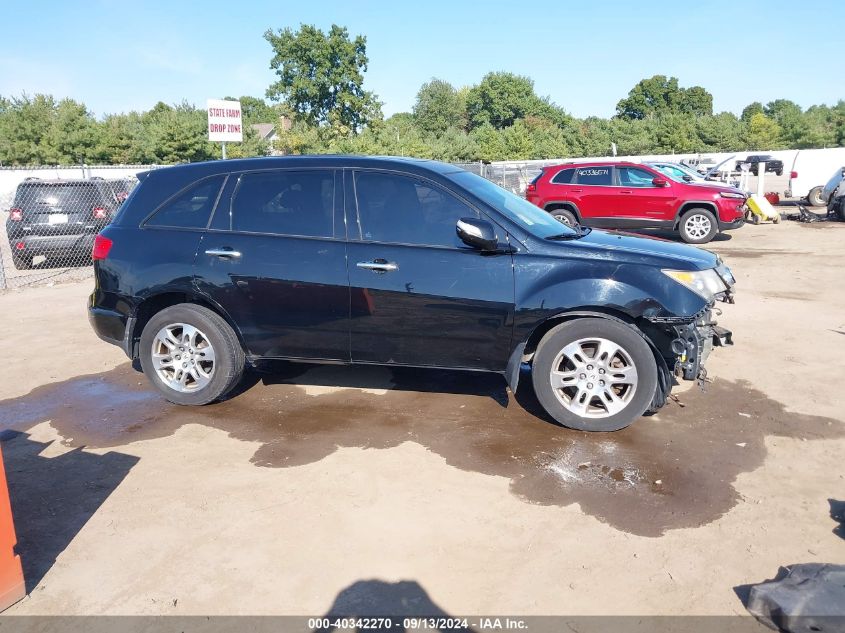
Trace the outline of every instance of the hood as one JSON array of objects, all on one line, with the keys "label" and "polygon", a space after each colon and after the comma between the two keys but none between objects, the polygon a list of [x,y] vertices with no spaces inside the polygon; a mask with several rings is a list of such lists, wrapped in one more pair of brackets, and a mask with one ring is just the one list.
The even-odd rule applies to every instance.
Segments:
[{"label": "hood", "polygon": [[563,256],[563,250],[572,255],[575,248],[580,255],[594,257],[606,260],[657,266],[663,268],[673,268],[683,270],[703,270],[717,266],[719,258],[713,253],[697,247],[654,237],[635,235],[618,231],[607,231],[594,229],[579,239],[560,242],[543,241]]},{"label": "hood", "polygon": [[712,191],[714,189],[721,192],[721,191],[733,193],[740,193],[746,195],[739,189],[721,182],[691,182],[693,183],[685,183],[690,186],[702,188],[706,188]]}]

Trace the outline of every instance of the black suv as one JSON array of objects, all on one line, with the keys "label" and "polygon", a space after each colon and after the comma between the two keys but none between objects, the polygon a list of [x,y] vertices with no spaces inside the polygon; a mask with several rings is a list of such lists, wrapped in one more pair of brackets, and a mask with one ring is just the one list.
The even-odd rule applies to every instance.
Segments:
[{"label": "black suv", "polygon": [[758,175],[759,167],[759,163],[765,162],[765,173],[773,172],[780,177],[783,173],[783,162],[769,155],[750,155],[744,159],[736,161],[735,167],[735,171],[741,171],[741,165],[748,163],[751,174]]},{"label": "black suv", "polygon": [[122,180],[106,180],[99,178],[88,180],[43,180],[35,178],[29,178],[18,185],[14,201],[6,220],[6,228],[14,263],[17,269],[30,269],[33,264],[33,258],[37,256],[54,257],[71,260],[76,266],[88,263],[95,235],[110,221],[121,202],[121,195],[125,198],[130,182]]},{"label": "black suv", "polygon": [[236,386],[246,366],[270,359],[450,368],[500,373],[515,392],[522,368],[531,365],[533,386],[540,403],[560,424],[584,430],[617,430],[665,402],[675,375],[694,380],[704,376],[703,364],[712,347],[730,342],[730,332],[716,326],[710,314],[715,299],[730,300],[734,278],[714,254],[685,245],[563,225],[539,208],[480,177],[448,164],[413,159],[324,156],[245,159],[183,165],[145,173],[111,224],[98,235],[94,247],[96,286],[89,303],[89,319],[97,334],[138,360],[149,380],[172,402],[197,406],[219,399]]}]

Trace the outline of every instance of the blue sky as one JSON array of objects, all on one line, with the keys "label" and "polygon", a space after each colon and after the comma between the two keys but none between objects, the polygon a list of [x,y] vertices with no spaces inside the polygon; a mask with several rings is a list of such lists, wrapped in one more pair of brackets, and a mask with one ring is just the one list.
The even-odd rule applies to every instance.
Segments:
[{"label": "blue sky", "polygon": [[[714,95],[714,109],[739,112],[747,103],[788,97],[804,107],[845,98],[841,67],[843,35],[824,36],[824,25],[845,25],[845,1],[760,0],[648,2],[605,0],[464,1],[286,0],[170,2],[110,0],[5,2],[3,36],[0,40],[0,95],[43,92],[83,100],[96,114],[147,109],[160,100],[171,103],[186,99],[203,107],[206,98],[246,94],[261,96],[275,77],[269,67],[271,51],[262,35],[265,30],[308,23],[327,29],[332,23],[347,26],[352,34],[366,34],[370,64],[364,85],[379,95],[387,115],[411,109],[419,85],[435,76],[459,86],[476,84],[487,71],[505,70],[533,77],[538,94],[546,95],[575,116],[611,116],[617,103],[639,79],[659,73],[678,77],[682,86],[702,85]],[[765,62],[757,61],[760,50],[767,52]]]}]

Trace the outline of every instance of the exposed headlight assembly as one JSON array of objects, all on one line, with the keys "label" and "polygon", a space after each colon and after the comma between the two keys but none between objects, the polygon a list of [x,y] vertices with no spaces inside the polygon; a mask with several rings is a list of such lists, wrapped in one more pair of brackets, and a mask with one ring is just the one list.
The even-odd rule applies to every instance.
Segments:
[{"label": "exposed headlight assembly", "polygon": [[662,272],[674,280],[703,297],[709,301],[713,300],[716,296],[727,291],[728,288],[715,269],[709,269],[698,271],[683,271],[667,269],[662,269]]}]

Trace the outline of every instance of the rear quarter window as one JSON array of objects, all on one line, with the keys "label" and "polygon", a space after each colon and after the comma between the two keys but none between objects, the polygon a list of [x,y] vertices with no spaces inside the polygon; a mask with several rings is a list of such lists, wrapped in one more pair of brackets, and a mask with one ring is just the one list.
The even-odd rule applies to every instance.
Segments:
[{"label": "rear quarter window", "polygon": [[195,183],[165,202],[144,224],[154,227],[189,228],[205,228],[209,221],[211,213],[215,205],[222,185],[225,179],[225,175],[218,175]]},{"label": "rear quarter window", "polygon": [[575,170],[574,168],[568,168],[560,171],[550,180],[554,184],[571,184]]}]

